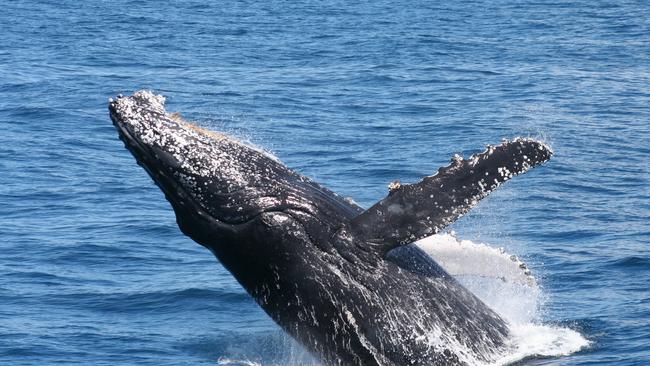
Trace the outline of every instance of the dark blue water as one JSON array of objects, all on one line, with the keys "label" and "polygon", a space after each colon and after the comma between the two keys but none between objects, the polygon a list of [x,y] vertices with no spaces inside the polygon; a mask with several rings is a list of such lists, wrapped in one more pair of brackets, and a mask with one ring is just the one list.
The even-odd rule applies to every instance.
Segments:
[{"label": "dark blue water", "polygon": [[168,107],[210,128],[227,131],[271,150],[288,165],[367,206],[384,196],[390,180],[414,181],[432,173],[455,153],[469,154],[506,137],[521,135],[541,137],[552,145],[556,154],[550,163],[508,183],[454,226],[460,237],[503,246],[525,258],[545,289],[544,322],[578,330],[592,345],[567,357],[526,360],[525,365],[650,365],[650,61],[650,5],[643,1],[554,1],[452,2],[441,6],[430,2],[313,2],[99,1],[59,1],[6,1],[0,15],[0,365],[92,364],[97,365],[136,364],[148,365],[213,364],[231,357],[278,365],[300,352],[208,252],[180,233],[168,203],[118,139],[107,113],[107,97],[148,87],[168,96]]}]

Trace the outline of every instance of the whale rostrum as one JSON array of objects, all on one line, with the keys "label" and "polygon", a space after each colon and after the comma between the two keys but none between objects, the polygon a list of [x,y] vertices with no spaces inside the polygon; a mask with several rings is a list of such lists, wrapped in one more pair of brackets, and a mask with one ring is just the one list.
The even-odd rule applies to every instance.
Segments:
[{"label": "whale rostrum", "polygon": [[148,91],[140,91],[130,96],[120,96],[109,102],[110,116],[125,145],[161,189],[174,210],[181,231],[211,251],[273,320],[327,365],[466,365],[491,363],[508,351],[509,324],[467,290],[412,242],[437,233],[463,215],[502,183],[548,160],[553,152],[543,143],[526,137],[504,142],[466,159],[455,156],[448,166],[414,184],[392,183],[387,196],[366,210],[306,177],[288,168],[272,155],[223,133],[207,131],[184,120],[178,115],[165,112],[164,97]]}]

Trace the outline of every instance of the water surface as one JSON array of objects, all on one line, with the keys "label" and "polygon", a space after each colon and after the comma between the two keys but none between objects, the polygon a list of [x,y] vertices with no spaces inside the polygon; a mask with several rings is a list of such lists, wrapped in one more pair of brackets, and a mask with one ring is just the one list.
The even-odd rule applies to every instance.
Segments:
[{"label": "water surface", "polygon": [[547,324],[576,330],[593,343],[590,347],[566,357],[527,360],[525,365],[650,365],[650,230],[650,163],[650,8],[644,1],[552,1],[450,2],[439,6],[426,1],[394,2],[252,2],[28,1],[5,3],[0,14],[0,320],[0,363],[10,365],[101,364],[213,364],[231,359],[276,364],[305,358],[209,253],[179,232],[167,201],[119,141],[106,111],[108,97],[149,87],[168,96],[169,107],[210,128],[226,131],[269,149],[290,166],[367,207],[386,194],[389,181],[413,182],[443,166],[455,152],[467,156],[502,138],[522,135],[544,138],[556,151],[553,161],[507,184],[454,226],[459,238],[501,246],[523,258],[539,279],[544,296],[541,320]]}]

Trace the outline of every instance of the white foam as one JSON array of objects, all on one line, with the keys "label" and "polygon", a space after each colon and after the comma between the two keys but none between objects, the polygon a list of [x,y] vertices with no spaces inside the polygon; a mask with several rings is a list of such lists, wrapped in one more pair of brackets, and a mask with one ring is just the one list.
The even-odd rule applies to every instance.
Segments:
[{"label": "white foam", "polygon": [[495,363],[495,365],[506,365],[531,357],[552,357],[567,356],[589,346],[590,342],[586,339],[577,331],[568,328],[529,323],[527,324],[514,324],[511,326],[512,336],[512,341],[509,352]]},{"label": "white foam", "polygon": [[248,366],[261,366],[261,363],[248,360],[242,360],[232,359],[225,357],[220,357],[217,362],[218,365],[227,365]]}]

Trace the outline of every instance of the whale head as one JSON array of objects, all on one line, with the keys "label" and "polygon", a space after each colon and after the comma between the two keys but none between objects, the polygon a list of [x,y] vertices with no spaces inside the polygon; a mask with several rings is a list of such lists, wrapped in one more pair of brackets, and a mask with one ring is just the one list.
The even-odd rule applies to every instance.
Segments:
[{"label": "whale head", "polygon": [[[177,114],[165,112],[165,98],[148,91],[140,91],[130,96],[120,96],[109,102],[110,116],[122,140],[140,165],[146,170],[174,208],[179,226],[184,233],[208,248],[221,235],[236,235],[243,230],[242,225],[265,213],[283,213],[290,211],[309,217],[321,214],[317,211],[331,207],[331,193],[308,179],[290,170],[269,153],[240,141],[226,134],[206,130],[184,120]],[[350,210],[344,202],[339,202],[339,208]]]},{"label": "whale head", "polygon": [[[109,103],[110,114],[122,140],[138,162],[148,173],[165,194],[175,211],[182,230],[192,238],[198,235],[186,224],[199,218],[221,224],[223,228],[242,223],[259,213],[260,205],[270,210],[279,203],[262,188],[269,184],[271,176],[251,168],[253,161],[261,159],[274,160],[262,152],[251,153],[253,149],[226,135],[205,130],[184,120],[177,114],[165,112],[165,97],[146,91],[140,91],[129,97],[120,96]],[[246,201],[239,199],[244,194],[259,204],[254,208],[251,200]]]}]

